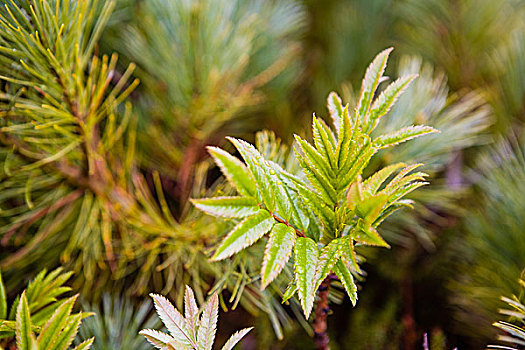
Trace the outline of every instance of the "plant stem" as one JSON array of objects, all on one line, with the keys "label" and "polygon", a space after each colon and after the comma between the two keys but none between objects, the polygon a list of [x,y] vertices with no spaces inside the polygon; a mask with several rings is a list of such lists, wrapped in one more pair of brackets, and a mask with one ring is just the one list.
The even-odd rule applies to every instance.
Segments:
[{"label": "plant stem", "polygon": [[323,280],[318,290],[318,295],[319,299],[316,306],[315,311],[315,318],[313,323],[314,337],[314,341],[316,345],[318,350],[330,350],[329,344],[329,337],[327,333],[327,317],[330,310],[328,303],[328,296],[330,284],[332,278],[331,274]]},{"label": "plant stem", "polygon": [[412,273],[415,256],[415,248],[410,248],[406,253],[402,269],[403,271],[402,278],[400,282],[400,286],[402,299],[402,322],[404,327],[403,334],[404,349],[414,349],[416,346],[417,336],[414,312],[413,287],[413,278]]}]

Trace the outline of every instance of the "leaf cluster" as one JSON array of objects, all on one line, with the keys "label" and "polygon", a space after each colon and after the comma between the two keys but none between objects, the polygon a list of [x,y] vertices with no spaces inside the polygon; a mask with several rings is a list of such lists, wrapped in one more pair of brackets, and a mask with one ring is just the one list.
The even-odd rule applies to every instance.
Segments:
[{"label": "leaf cluster", "polygon": [[354,246],[358,244],[388,247],[375,228],[385,219],[399,208],[412,205],[402,197],[425,184],[425,173],[412,171],[420,165],[395,164],[384,168],[364,180],[361,174],[377,151],[437,130],[426,126],[409,126],[388,134],[371,138],[370,134],[415,76],[399,78],[374,99],[375,92],[381,82],[391,48],[379,53],[370,65],[364,77],[360,95],[355,111],[351,113],[334,92],[328,98],[328,106],[334,127],[330,128],[324,121],[314,116],[312,130],[314,140],[313,144],[296,135],[295,154],[302,170],[302,176],[292,175],[274,162],[264,158],[256,148],[241,139],[229,138],[245,162],[214,146],[208,150],[229,181],[241,195],[236,197],[220,197],[192,200],[196,207],[214,216],[242,219],[224,239],[212,257],[212,261],[225,259],[253,244],[269,232],[268,240],[261,270],[261,288],[263,289],[279,274],[294,252],[294,278],[284,295],[284,301],[298,293],[304,313],[307,319],[313,306],[315,293],[320,284],[332,271],[338,277],[353,302],[357,301],[357,291],[352,274],[359,271],[356,261]]},{"label": "leaf cluster", "polygon": [[[197,305],[193,290],[186,285],[184,317],[165,297],[155,294],[151,294],[158,314],[170,334],[168,334],[151,329],[145,329],[140,332],[154,346],[159,349],[174,350],[211,350],[214,342],[217,329],[219,300],[217,293],[213,294],[203,306],[201,311]],[[224,345],[221,350],[231,350],[252,328],[247,328],[234,333]]]},{"label": "leaf cluster", "polygon": [[[0,339],[9,340],[16,337],[16,348],[22,350],[67,350],[73,342],[83,318],[90,315],[81,312],[77,313],[71,313],[78,295],[63,299],[63,295],[72,289],[63,285],[70,277],[72,273],[63,273],[61,268],[49,273],[45,270],[41,271],[22,293],[16,297],[8,313],[7,300],[4,285],[0,275]],[[73,350],[88,350],[93,342],[93,337],[79,344]]]},{"label": "leaf cluster", "polygon": [[[414,210],[403,210],[385,220],[381,225],[381,235],[390,245],[403,248],[384,253],[371,249],[357,250],[367,262],[367,273],[374,276],[374,285],[369,285],[367,293],[360,300],[361,306],[349,315],[351,321],[346,329],[354,335],[345,343],[348,348],[365,349],[370,347],[401,346],[403,333],[398,318],[405,305],[404,293],[395,288],[387,292],[380,286],[389,285],[402,286],[408,275],[414,277],[414,283],[428,285],[423,293],[418,287],[413,291],[422,304],[417,304],[423,309],[431,308],[435,303],[434,295],[427,292],[429,283],[444,286],[442,281],[452,277],[457,270],[451,271],[445,268],[447,262],[464,253],[448,248],[441,250],[447,232],[458,233],[457,219],[465,215],[470,206],[461,202],[473,194],[470,190],[470,180],[462,171],[458,173],[461,160],[467,163],[471,161],[474,148],[490,142],[488,131],[492,121],[492,111],[483,96],[477,92],[455,93],[450,90],[444,73],[416,56],[402,56],[395,73],[390,78],[418,73],[418,78],[407,88],[390,111],[373,132],[374,136],[389,133],[412,123],[421,123],[435,127],[440,133],[416,139],[391,148],[382,150],[374,156],[366,171],[369,175],[385,165],[402,161],[407,163],[418,162],[425,163],[419,169],[429,174],[433,186],[425,186],[412,193],[410,198],[415,201]],[[349,83],[341,87],[342,96],[354,106],[357,99]],[[427,322],[417,312],[418,322]],[[430,264],[420,264],[421,259],[425,259]]]},{"label": "leaf cluster", "polygon": [[[433,185],[415,192],[412,197],[417,203],[414,211],[404,211],[397,215],[394,220],[387,220],[382,227],[383,234],[392,244],[408,247],[418,244],[428,252],[436,249],[437,227],[442,228],[447,225],[446,217],[458,217],[466,210],[459,202],[468,194],[468,181],[462,179],[461,174],[451,173],[449,169],[458,166],[449,164],[454,159],[472,148],[490,142],[488,129],[492,123],[492,112],[485,98],[477,92],[470,92],[463,94],[450,93],[445,74],[417,57],[402,56],[396,74],[400,76],[418,73],[418,78],[406,90],[388,114],[373,132],[377,135],[393,132],[404,125],[412,123],[422,123],[438,129],[440,133],[417,139],[390,149],[381,150],[370,164],[368,172],[377,171],[385,164],[403,161],[424,163],[423,171],[429,173]],[[389,267],[392,261],[385,261],[384,257],[371,264],[383,263]],[[343,85],[343,91],[349,91],[348,85]]]}]

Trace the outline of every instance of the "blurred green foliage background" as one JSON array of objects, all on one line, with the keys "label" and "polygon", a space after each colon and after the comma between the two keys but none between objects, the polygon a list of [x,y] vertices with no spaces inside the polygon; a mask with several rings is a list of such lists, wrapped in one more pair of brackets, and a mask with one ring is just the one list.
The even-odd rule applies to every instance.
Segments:
[{"label": "blurred green foliage background", "polygon": [[[336,292],[334,310],[329,322],[332,349],[419,349],[427,332],[432,349],[478,349],[494,340],[497,330],[490,325],[499,318],[500,295],[519,294],[517,282],[525,266],[525,140],[522,136],[525,117],[525,0],[117,0],[93,51],[98,55],[118,53],[113,85],[124,75],[129,64],[137,65],[132,75],[141,82],[126,100],[134,109],[116,108],[116,115],[128,115],[125,142],[101,153],[115,164],[119,186],[137,205],[111,225],[104,209],[114,200],[83,192],[66,217],[52,211],[31,215],[76,189],[65,178],[53,177],[50,184],[42,182],[54,174],[48,169],[33,175],[35,192],[30,206],[27,200],[27,174],[15,174],[8,170],[21,164],[8,141],[0,138],[0,262],[11,295],[40,268],[62,266],[75,272],[72,287],[80,291],[87,309],[97,311],[97,316],[82,326],[83,339],[96,334],[95,349],[112,349],[144,346],[134,335],[143,324],[153,324],[150,305],[142,302],[149,291],[167,294],[181,307],[184,284],[192,285],[201,304],[209,289],[223,290],[222,306],[233,310],[221,316],[220,335],[255,324],[243,349],[312,349],[308,326],[293,303],[283,307],[278,296],[283,284],[277,280],[273,289],[260,293],[256,278],[261,255],[254,252],[240,254],[230,262],[209,263],[206,253],[232,223],[211,220],[191,207],[188,198],[230,191],[206,154],[205,145],[225,145],[224,136],[230,135],[256,141],[255,132],[266,129],[274,132],[257,135],[262,154],[289,168],[297,166],[288,151],[292,133],[305,134],[312,112],[327,117],[326,96],[334,90],[352,105],[365,68],[377,52],[389,46],[395,46],[387,73],[392,79],[412,72],[420,75],[379,127],[381,133],[409,124],[427,124],[442,132],[376,155],[369,171],[400,159],[425,163],[425,171],[431,174],[431,185],[415,193],[416,210],[397,213],[381,230],[393,249],[377,251],[360,250],[367,276],[360,282],[360,299],[355,309]],[[5,84],[0,104],[5,117],[17,88]],[[10,76],[12,67],[0,60],[0,76]],[[10,126],[0,118],[0,137]],[[100,17],[104,2],[94,2]],[[132,158],[118,161],[124,152]],[[60,219],[62,225],[49,226]],[[125,326],[134,318],[133,327]]]}]

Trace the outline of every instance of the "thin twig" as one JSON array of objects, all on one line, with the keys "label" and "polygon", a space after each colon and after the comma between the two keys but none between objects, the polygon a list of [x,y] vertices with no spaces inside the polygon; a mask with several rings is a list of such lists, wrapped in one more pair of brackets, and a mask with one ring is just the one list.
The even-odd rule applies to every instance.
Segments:
[{"label": "thin twig", "polygon": [[289,224],[290,223],[280,218],[273,213],[271,211],[270,214],[274,219],[280,223],[282,223],[289,227],[292,227],[295,231],[298,236],[302,237],[306,237],[305,233],[303,231],[296,228]]}]

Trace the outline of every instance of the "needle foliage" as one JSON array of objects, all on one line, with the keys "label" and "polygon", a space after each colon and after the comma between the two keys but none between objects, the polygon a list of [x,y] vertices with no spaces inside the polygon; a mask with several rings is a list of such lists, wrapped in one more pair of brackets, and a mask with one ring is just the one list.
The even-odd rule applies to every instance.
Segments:
[{"label": "needle foliage", "polygon": [[[0,10],[0,76],[3,82],[0,98],[0,235],[3,248],[0,257],[10,288],[20,287],[14,272],[29,274],[37,265],[53,267],[62,264],[76,271],[73,285],[85,292],[85,298],[97,303],[105,288],[125,289],[128,294],[143,294],[152,288],[171,295],[181,306],[185,283],[192,285],[199,300],[204,301],[204,290],[214,286],[217,291],[228,289],[232,292],[231,304],[234,309],[239,303],[251,312],[267,311],[280,338],[282,324],[290,321],[269,291],[263,297],[258,289],[242,297],[254,278],[252,257],[248,256],[229,263],[211,265],[203,252],[228,225],[212,221],[187,205],[187,195],[231,191],[221,180],[208,189],[207,174],[209,162],[198,154],[204,143],[213,142],[214,131],[240,111],[261,101],[266,94],[262,87],[288,67],[287,62],[278,60],[281,55],[288,56],[288,43],[303,21],[302,7],[295,3],[239,3],[218,8],[208,3],[145,2],[136,9],[146,23],[159,19],[158,26],[130,22],[124,33],[129,43],[149,45],[153,38],[164,41],[156,46],[158,57],[172,56],[172,48],[180,60],[169,60],[173,72],[181,69],[180,61],[186,62],[185,71],[206,75],[196,79],[179,74],[160,74],[158,60],[141,60],[148,48],[129,45],[118,46],[127,60],[136,58],[144,87],[137,98],[130,96],[140,82],[131,77],[136,65],[119,66],[116,55],[99,57],[98,43],[116,6],[118,17],[136,8],[129,4],[95,0],[34,2],[27,0],[7,3]],[[271,24],[254,15],[259,10],[272,16]],[[183,44],[180,40],[187,31],[203,34],[198,39],[192,33]],[[286,91],[290,78],[283,77],[283,83],[273,82]],[[189,46],[205,50],[187,57]],[[238,64],[231,64],[229,52],[237,52]],[[197,70],[199,65],[210,63],[210,71]],[[153,83],[162,78],[167,90]],[[215,36],[218,29],[225,34],[220,41]],[[228,36],[231,22],[235,24],[232,37]],[[203,124],[213,126],[204,134]],[[189,120],[190,124],[181,133],[181,127]],[[130,99],[139,107],[132,110]],[[179,23],[178,16],[187,20]]]},{"label": "needle foliage", "polygon": [[503,315],[508,316],[509,321],[499,321],[494,323],[493,325],[503,331],[504,334],[498,336],[498,340],[511,345],[512,347],[501,346],[493,345],[488,347],[488,349],[512,349],[525,346],[525,305],[523,304],[525,297],[525,281],[521,279],[519,280],[520,290],[520,295],[513,295],[512,298],[504,297],[500,298],[506,303],[508,308],[498,310]]},{"label": "needle foliage", "polygon": [[524,138],[504,140],[482,156],[472,174],[477,180],[477,187],[483,192],[480,201],[466,218],[467,233],[463,239],[457,240],[455,252],[462,252],[458,279],[450,284],[452,302],[458,306],[458,319],[470,327],[463,325],[463,331],[473,335],[493,334],[491,324],[497,317],[497,311],[501,306],[498,298],[503,295],[519,295],[519,287],[514,281],[520,278],[525,262],[525,242],[523,238],[525,223],[522,213],[525,209],[525,200],[521,193],[522,183],[525,178]]}]

